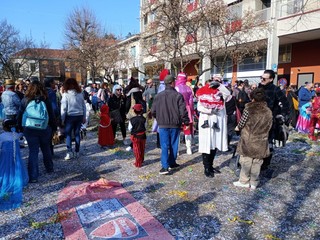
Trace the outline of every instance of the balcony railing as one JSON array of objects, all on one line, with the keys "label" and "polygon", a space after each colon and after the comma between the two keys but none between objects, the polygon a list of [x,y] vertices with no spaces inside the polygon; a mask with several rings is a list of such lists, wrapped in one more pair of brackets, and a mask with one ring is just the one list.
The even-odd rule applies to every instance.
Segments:
[{"label": "balcony railing", "polygon": [[315,10],[320,8],[320,0],[294,0],[290,1],[287,1],[289,2],[280,5],[280,18],[292,15],[301,13],[305,13],[309,11]]},{"label": "balcony railing", "polygon": [[270,20],[271,16],[271,12],[270,8],[268,8],[258,11],[256,11],[256,19],[260,21],[266,21]]}]

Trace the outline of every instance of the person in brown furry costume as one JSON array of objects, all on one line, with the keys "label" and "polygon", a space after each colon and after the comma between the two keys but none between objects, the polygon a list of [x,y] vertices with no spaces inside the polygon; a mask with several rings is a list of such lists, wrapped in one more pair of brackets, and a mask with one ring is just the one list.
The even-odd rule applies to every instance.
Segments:
[{"label": "person in brown furry costume", "polygon": [[239,181],[232,183],[238,187],[245,187],[253,189],[256,189],[259,183],[259,175],[264,158],[270,155],[268,140],[268,135],[272,125],[272,112],[267,106],[265,93],[263,89],[255,89],[251,94],[252,102],[246,104],[243,114],[237,127],[236,126],[236,131],[241,131],[241,136],[238,144],[237,151],[240,156],[241,171]]}]

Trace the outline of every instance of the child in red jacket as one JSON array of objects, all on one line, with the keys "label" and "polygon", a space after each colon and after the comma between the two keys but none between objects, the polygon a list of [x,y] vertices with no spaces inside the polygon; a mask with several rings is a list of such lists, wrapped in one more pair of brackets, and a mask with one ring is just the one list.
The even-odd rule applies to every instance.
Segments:
[{"label": "child in red jacket", "polygon": [[133,147],[133,151],[136,159],[134,165],[139,168],[141,167],[144,160],[144,156],[146,139],[146,118],[142,116],[143,112],[143,106],[140,104],[135,104],[133,107],[134,112],[136,115],[129,120],[129,127],[128,127],[131,132],[131,139]]},{"label": "child in red jacket", "polygon": [[314,141],[316,141],[320,139],[320,88],[316,88],[316,96],[312,101],[311,113],[310,126],[309,138]]},{"label": "child in red jacket", "polygon": [[103,104],[100,109],[100,121],[99,126],[98,143],[102,148],[109,147],[114,145],[114,138],[113,133],[110,116],[109,115],[109,108],[107,105]]}]

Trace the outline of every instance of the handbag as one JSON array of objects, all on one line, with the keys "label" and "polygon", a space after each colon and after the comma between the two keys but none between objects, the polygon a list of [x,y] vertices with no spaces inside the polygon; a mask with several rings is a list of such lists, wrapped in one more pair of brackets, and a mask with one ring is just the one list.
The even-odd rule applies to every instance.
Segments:
[{"label": "handbag", "polygon": [[299,110],[299,106],[298,108],[299,105],[299,102],[296,98],[292,97],[292,101],[294,109],[298,111]]},{"label": "handbag", "polygon": [[114,121],[116,123],[122,123],[123,121],[120,111],[120,109],[116,109],[110,112],[110,116],[113,122]]}]

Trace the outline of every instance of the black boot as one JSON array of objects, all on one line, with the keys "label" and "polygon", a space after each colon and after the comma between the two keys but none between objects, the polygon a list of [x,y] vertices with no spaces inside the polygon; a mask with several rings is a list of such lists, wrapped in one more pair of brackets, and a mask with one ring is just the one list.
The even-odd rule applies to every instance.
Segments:
[{"label": "black boot", "polygon": [[218,127],[218,123],[214,123],[212,127],[212,128],[216,130],[220,130],[219,125]]},{"label": "black boot", "polygon": [[214,171],[212,171],[213,166],[212,168],[213,161],[211,161],[211,156],[210,156],[211,154],[202,153],[202,156],[204,168],[204,173],[206,177],[208,177],[213,178],[214,176]]},{"label": "black boot", "polygon": [[203,125],[200,126],[203,128],[209,128],[208,120],[205,120],[203,124]]},{"label": "black boot", "polygon": [[215,177],[214,176],[214,173],[211,169],[207,168],[204,170],[204,172],[205,176],[211,178]]}]

